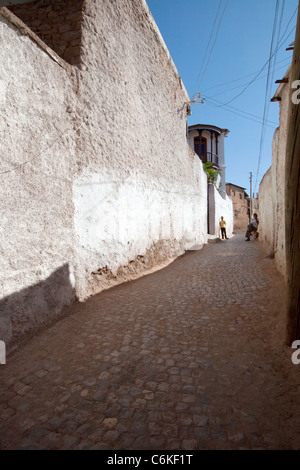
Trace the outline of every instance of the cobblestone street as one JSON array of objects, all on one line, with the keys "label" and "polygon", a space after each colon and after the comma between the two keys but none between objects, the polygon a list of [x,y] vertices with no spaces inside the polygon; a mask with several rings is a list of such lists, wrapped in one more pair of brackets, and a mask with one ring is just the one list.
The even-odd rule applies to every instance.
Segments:
[{"label": "cobblestone street", "polygon": [[0,449],[145,449],[156,450],[173,449],[186,450],[211,449],[300,449],[299,419],[299,366],[292,364],[290,347],[284,345],[284,314],[285,294],[283,281],[275,269],[273,260],[267,257],[259,241],[244,242],[244,234],[238,234],[232,239],[206,245],[201,250],[188,252],[160,271],[105,291],[69,309],[66,316],[28,341],[7,357],[7,364],[0,366],[1,424]]}]

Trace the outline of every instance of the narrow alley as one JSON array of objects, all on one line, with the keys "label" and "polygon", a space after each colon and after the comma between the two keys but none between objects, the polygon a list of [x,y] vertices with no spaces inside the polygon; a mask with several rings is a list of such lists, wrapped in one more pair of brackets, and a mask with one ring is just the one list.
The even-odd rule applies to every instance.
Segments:
[{"label": "narrow alley", "polygon": [[229,240],[206,245],[201,250],[188,252],[160,271],[105,291],[69,309],[66,316],[28,341],[7,357],[6,365],[1,365],[1,422],[0,449],[156,449],[200,450],[205,449],[298,449],[300,441],[297,416],[300,405],[297,378],[300,368],[291,361],[292,349],[284,344],[284,315],[285,295],[283,281],[258,241],[244,242],[244,234],[238,234]]}]

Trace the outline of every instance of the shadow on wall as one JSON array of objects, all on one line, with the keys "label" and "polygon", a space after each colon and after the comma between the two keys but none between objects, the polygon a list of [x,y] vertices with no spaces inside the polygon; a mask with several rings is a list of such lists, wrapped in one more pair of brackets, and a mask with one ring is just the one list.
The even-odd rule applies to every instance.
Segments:
[{"label": "shadow on wall", "polygon": [[81,58],[81,26],[83,19],[83,0],[65,0],[61,1],[55,0],[47,0],[25,1],[19,4],[8,6],[8,9],[24,22],[30,29],[64,60],[72,65],[79,65]]},{"label": "shadow on wall", "polygon": [[76,300],[75,290],[70,281],[70,271],[69,264],[65,264],[56,270],[45,280],[6,297],[0,300],[0,340],[4,341],[9,351],[15,348],[18,342],[28,336],[35,332],[42,327],[50,324],[53,320],[58,318],[62,313],[63,308]]}]

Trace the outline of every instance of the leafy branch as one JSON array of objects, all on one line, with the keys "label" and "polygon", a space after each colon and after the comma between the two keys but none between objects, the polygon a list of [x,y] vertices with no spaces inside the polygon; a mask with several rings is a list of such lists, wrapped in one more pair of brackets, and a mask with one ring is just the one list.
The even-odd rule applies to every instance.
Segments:
[{"label": "leafy branch", "polygon": [[221,171],[218,169],[214,168],[212,163],[210,162],[205,162],[207,163],[203,163],[203,167],[205,172],[206,172],[207,178],[209,183],[213,183],[214,184],[217,180],[218,175],[221,175]]}]

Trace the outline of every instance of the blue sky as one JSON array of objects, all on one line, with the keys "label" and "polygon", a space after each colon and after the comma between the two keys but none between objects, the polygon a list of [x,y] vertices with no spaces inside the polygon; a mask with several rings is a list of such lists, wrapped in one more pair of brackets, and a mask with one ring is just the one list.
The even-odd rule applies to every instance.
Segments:
[{"label": "blue sky", "polygon": [[[226,181],[244,187],[250,195],[250,171],[253,175],[253,191],[258,192],[260,180],[271,164],[272,152],[272,138],[279,121],[279,103],[269,103],[278,86],[275,81],[283,77],[292,59],[292,51],[285,50],[294,39],[297,16],[298,0],[146,0],[149,8],[158,26],[191,100],[196,92],[201,92],[205,100],[203,104],[192,104],[192,115],[188,117],[188,124],[210,124],[231,130],[225,141]],[[270,50],[274,55],[268,68]],[[261,125],[265,114],[267,126]],[[255,76],[267,64],[260,75]]]}]

